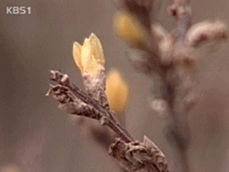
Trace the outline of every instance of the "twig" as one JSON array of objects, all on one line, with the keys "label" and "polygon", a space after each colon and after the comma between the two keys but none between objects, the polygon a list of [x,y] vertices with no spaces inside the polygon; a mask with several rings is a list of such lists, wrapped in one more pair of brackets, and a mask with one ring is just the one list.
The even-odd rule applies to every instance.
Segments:
[{"label": "twig", "polygon": [[[132,1],[122,0],[125,2],[123,8],[133,14],[144,29],[138,30],[140,35],[141,30],[149,31],[149,35],[142,38],[145,46],[139,47],[144,52],[144,56],[141,56],[138,60],[132,59],[133,64],[141,65],[139,69],[147,73],[153,74],[153,78],[158,84],[153,96],[155,100],[160,99],[165,101],[168,105],[168,112],[169,116],[167,130],[166,134],[169,141],[175,148],[183,172],[189,172],[189,169],[187,159],[187,150],[190,138],[190,134],[187,119],[187,111],[188,111],[185,100],[192,87],[189,77],[190,77],[186,70],[188,65],[193,65],[189,58],[188,49],[186,45],[186,35],[191,23],[191,10],[188,0],[173,0],[173,4],[169,8],[170,12],[177,20],[177,31],[178,29],[177,37],[175,37],[160,25],[160,23],[154,21],[152,15],[153,3],[145,5],[137,4],[141,1],[134,0]],[[145,14],[140,10],[144,9]],[[137,44],[135,48],[139,48]]]},{"label": "twig", "polygon": [[[47,94],[48,97],[50,94],[54,96],[54,98],[62,104],[65,103],[71,103],[76,99],[81,99],[79,100],[86,104],[88,109],[83,109],[85,110],[82,114],[87,117],[96,119],[100,121],[102,125],[105,125],[112,129],[121,139],[128,143],[129,142],[134,141],[133,137],[127,132],[113,116],[113,112],[108,110],[104,108],[95,100],[88,96],[76,86],[74,84],[70,83],[68,77],[65,75],[57,71],[51,71],[51,80],[57,83],[57,85],[53,86],[50,85],[50,89]],[[64,93],[65,97],[66,95],[66,98],[63,103],[62,97]],[[92,114],[91,111],[95,111]],[[74,115],[77,112],[73,112]],[[67,100],[67,98],[71,99]],[[68,82],[65,81],[68,80]],[[79,115],[79,113],[76,114]]]},{"label": "twig", "polygon": [[183,45],[185,45],[185,42],[186,34],[191,24],[191,16],[192,14],[190,4],[189,6],[190,1],[188,0],[173,0],[173,4],[170,7],[170,11],[173,16],[177,19],[178,33],[179,43]]},{"label": "twig", "polygon": [[92,118],[100,121],[102,125],[106,125],[115,132],[120,139],[117,139],[115,143],[111,145],[109,153],[118,160],[121,166],[128,171],[131,172],[141,171],[142,172],[168,172],[168,167],[167,162],[164,155],[160,149],[149,139],[145,136],[143,143],[134,140],[132,136],[128,132],[113,116],[113,112],[109,110],[104,107],[97,101],[82,91],[80,89],[70,82],[69,77],[65,74],[63,74],[58,71],[51,71],[51,80],[57,84],[50,86],[47,96],[51,95],[53,98],[59,102],[59,108],[64,111],[71,114],[76,115]]}]

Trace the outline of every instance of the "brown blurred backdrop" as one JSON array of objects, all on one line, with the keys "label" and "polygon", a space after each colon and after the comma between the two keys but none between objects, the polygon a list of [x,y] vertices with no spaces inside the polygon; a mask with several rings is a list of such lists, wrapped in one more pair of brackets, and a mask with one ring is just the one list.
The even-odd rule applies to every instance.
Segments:
[{"label": "brown blurred backdrop", "polygon": [[[81,134],[80,128],[71,121],[70,117],[57,109],[56,104],[51,98],[46,98],[45,93],[48,87],[48,69],[60,69],[64,72],[69,74],[78,85],[82,86],[80,75],[72,59],[72,44],[74,40],[80,42],[92,32],[96,33],[102,41],[105,53],[107,70],[113,67],[120,69],[130,88],[130,97],[126,115],[127,128],[139,141],[146,135],[157,143],[167,155],[169,162],[173,164],[171,147],[165,140],[163,133],[165,121],[153,115],[148,104],[147,98],[150,98],[150,88],[152,81],[143,75],[136,72],[129,63],[126,56],[127,47],[115,38],[112,29],[112,18],[116,9],[110,0],[0,0],[0,168],[9,163],[13,163],[19,166],[23,172],[106,172],[104,171],[115,172],[119,170],[115,161],[110,158],[105,151],[92,140]],[[229,52],[228,43],[218,48],[218,52],[213,52],[206,48],[196,56],[200,58],[195,78],[197,85],[196,90],[200,96],[199,104],[193,110],[189,116],[192,133],[192,143],[189,153],[189,160],[193,172],[211,172],[220,171],[225,172],[229,170],[229,120],[228,114],[229,110],[228,104],[229,100],[229,61],[228,56]],[[194,23],[206,19],[221,19],[229,24],[229,0],[197,0],[192,2],[194,14]],[[166,9],[169,1],[162,1],[161,9],[157,16],[169,30],[175,26],[175,21],[168,16]],[[6,15],[6,6],[31,6],[33,14],[20,16],[14,15]],[[175,171],[175,164],[170,166]]]}]

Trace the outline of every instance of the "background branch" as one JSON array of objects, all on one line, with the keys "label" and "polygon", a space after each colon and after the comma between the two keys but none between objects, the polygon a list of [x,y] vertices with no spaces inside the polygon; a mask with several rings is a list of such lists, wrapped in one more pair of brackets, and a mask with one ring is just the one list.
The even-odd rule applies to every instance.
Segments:
[{"label": "background branch", "polygon": [[[188,160],[187,155],[187,151],[190,141],[190,133],[188,125],[187,116],[188,109],[186,99],[192,89],[193,85],[191,81],[191,76],[188,70],[193,67],[193,63],[190,59],[189,48],[186,44],[186,35],[191,24],[191,10],[188,0],[174,0],[169,9],[170,14],[176,18],[177,22],[177,32],[175,36],[168,32],[158,21],[154,21],[152,14],[153,13],[154,1],[151,3],[140,4],[138,0],[130,1],[124,0],[123,9],[129,11],[141,25],[142,28],[138,30],[135,34],[140,34],[140,32],[145,31],[149,34],[141,37],[143,45],[133,44],[136,41],[129,43],[122,33],[122,28],[120,31],[116,31],[120,37],[129,44],[133,48],[140,49],[145,53],[139,54],[138,59],[131,57],[131,62],[136,66],[138,70],[142,71],[150,76],[158,84],[154,86],[153,97],[155,101],[162,100],[167,103],[168,107],[167,109],[168,117],[166,131],[166,137],[168,141],[174,148],[176,156],[178,159],[180,168],[184,172],[189,172]],[[130,22],[132,20],[130,16],[129,18]],[[140,28],[138,25],[134,27]]]}]

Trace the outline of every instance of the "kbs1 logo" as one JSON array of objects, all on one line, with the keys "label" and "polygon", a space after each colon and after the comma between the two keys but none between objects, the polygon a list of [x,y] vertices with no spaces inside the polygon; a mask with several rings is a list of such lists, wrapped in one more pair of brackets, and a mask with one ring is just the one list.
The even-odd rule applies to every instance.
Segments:
[{"label": "kbs1 logo", "polygon": [[10,7],[6,7],[6,14],[15,15],[22,15],[31,14],[31,7],[21,6],[8,6]]}]

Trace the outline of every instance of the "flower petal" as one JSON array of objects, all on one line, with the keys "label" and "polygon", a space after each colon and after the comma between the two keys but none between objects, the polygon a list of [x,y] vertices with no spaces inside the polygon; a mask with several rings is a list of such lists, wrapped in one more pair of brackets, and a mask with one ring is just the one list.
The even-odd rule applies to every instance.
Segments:
[{"label": "flower petal", "polygon": [[102,45],[98,37],[93,33],[92,33],[89,38],[90,44],[91,45],[91,49],[93,56],[98,63],[102,65],[106,64],[105,63],[105,60],[103,50]]},{"label": "flower petal", "polygon": [[73,57],[76,64],[81,71],[82,71],[83,67],[82,69],[81,58],[81,46],[78,42],[74,42],[73,45]]},{"label": "flower petal", "polygon": [[82,48],[81,55],[81,63],[84,71],[85,69],[89,62],[90,64],[92,60],[92,55],[90,42],[89,39],[86,38],[84,41]]}]

